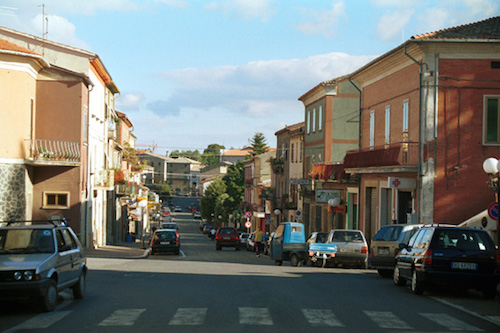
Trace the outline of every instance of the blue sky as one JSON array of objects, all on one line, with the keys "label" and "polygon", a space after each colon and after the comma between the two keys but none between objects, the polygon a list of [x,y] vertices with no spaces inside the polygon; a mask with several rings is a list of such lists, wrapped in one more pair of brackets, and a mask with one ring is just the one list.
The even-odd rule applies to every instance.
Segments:
[{"label": "blue sky", "polygon": [[500,1],[494,0],[206,0],[0,0],[0,25],[38,36],[42,35],[42,3],[49,21],[48,39],[98,53],[121,92],[116,109],[127,114],[134,124],[134,131],[139,144],[158,145],[157,153],[175,150],[202,150],[212,143],[222,144],[227,148],[242,148],[256,132],[263,132],[270,146],[276,146],[275,132],[287,125],[303,121],[303,105],[297,98],[319,83],[354,71],[375,57],[388,51],[415,35],[469,23],[500,15]]}]

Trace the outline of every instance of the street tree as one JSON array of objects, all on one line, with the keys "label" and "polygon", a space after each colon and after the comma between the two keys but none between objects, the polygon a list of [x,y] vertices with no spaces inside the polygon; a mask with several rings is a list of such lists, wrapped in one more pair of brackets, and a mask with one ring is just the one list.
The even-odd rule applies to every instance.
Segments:
[{"label": "street tree", "polygon": [[266,140],[263,133],[259,132],[257,132],[250,141],[251,147],[252,145],[252,150],[251,155],[254,156],[259,155],[265,153],[268,149]]},{"label": "street tree", "polygon": [[204,194],[200,201],[200,209],[203,216],[213,217],[217,217],[220,215],[226,215],[223,205],[228,196],[226,192],[226,186],[221,178],[217,178],[210,184],[204,192]]},{"label": "street tree", "polygon": [[220,150],[224,149],[226,148],[222,145],[216,144],[209,144],[201,156],[201,160],[202,164],[206,166],[210,166],[216,164],[221,161],[220,160]]},{"label": "street tree", "polygon": [[242,163],[238,162],[239,163],[229,166],[227,174],[222,178],[226,186],[226,192],[228,196],[224,202],[224,206],[228,214],[233,214],[235,221],[239,221],[243,215],[241,204],[244,200],[244,167]]}]

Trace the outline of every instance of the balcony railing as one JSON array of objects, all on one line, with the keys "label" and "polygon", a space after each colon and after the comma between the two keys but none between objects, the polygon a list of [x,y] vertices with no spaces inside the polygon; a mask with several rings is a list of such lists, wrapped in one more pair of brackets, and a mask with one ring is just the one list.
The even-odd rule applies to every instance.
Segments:
[{"label": "balcony railing", "polygon": [[97,189],[113,190],[114,188],[114,170],[102,170],[94,174],[94,188]]},{"label": "balcony railing", "polygon": [[81,156],[80,143],[75,142],[52,140],[34,139],[32,140],[26,140],[30,159],[34,161],[43,161],[56,162],[60,161],[67,162],[80,162]]},{"label": "balcony railing", "polygon": [[417,166],[418,162],[418,143],[414,142],[402,142],[386,145],[362,148],[360,149],[347,151],[344,161],[344,168],[358,168],[379,167],[402,166]]}]

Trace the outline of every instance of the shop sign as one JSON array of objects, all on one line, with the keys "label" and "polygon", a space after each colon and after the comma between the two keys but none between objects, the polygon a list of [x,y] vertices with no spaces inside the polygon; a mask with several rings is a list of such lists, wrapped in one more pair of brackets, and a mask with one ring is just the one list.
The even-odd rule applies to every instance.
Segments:
[{"label": "shop sign", "polygon": [[328,203],[328,200],[336,198],[341,199],[341,191],[339,190],[316,190],[316,203]]}]

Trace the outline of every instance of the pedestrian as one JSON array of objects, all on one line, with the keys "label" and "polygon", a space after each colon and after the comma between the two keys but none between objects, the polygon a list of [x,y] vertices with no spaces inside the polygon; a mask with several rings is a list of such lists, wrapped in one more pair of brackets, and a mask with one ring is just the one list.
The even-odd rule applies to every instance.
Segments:
[{"label": "pedestrian", "polygon": [[254,233],[254,240],[256,252],[256,257],[260,257],[260,249],[263,238],[263,234],[259,225]]},{"label": "pedestrian", "polygon": [[213,227],[210,231],[210,237],[211,239],[215,239],[216,231],[215,227],[214,229]]}]

